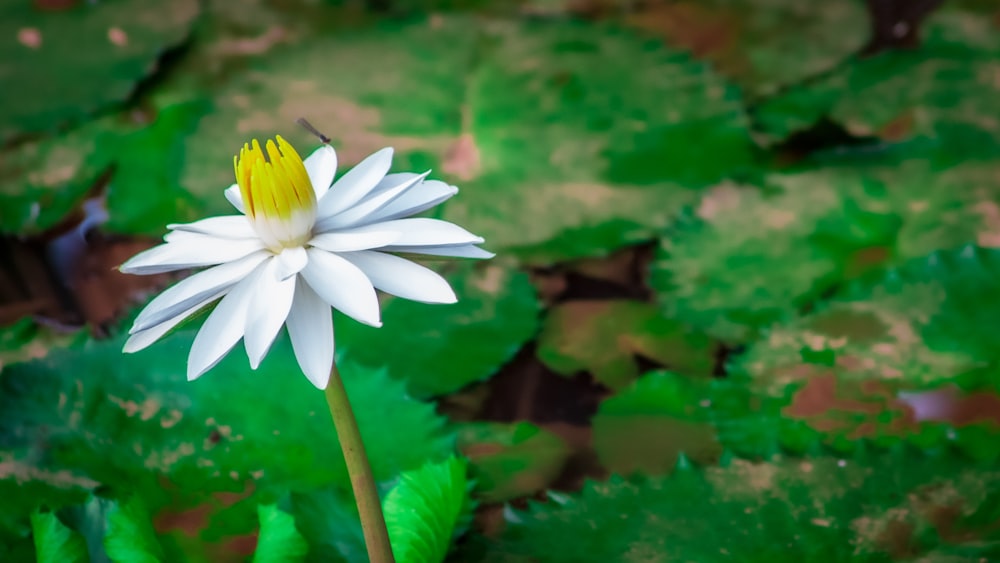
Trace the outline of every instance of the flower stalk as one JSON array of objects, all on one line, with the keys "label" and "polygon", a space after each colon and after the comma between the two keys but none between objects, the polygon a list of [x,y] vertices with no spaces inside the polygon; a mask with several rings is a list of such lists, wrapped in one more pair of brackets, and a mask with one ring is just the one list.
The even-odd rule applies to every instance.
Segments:
[{"label": "flower stalk", "polygon": [[331,369],[329,381],[325,389],[325,394],[349,473],[355,500],[359,513],[369,558],[372,563],[395,563],[375,481],[354,414],[335,362]]}]

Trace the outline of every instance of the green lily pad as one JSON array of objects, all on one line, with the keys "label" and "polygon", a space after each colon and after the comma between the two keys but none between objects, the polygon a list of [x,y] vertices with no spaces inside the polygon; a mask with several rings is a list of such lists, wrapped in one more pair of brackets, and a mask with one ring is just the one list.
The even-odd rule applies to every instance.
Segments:
[{"label": "green lily pad", "polygon": [[640,379],[623,391],[603,401],[593,419],[594,447],[603,465],[612,473],[627,474],[638,472],[646,474],[661,474],[673,469],[682,453],[701,463],[712,463],[723,454],[715,430],[708,423],[705,400],[692,391],[709,384],[692,384],[682,377],[651,374]]},{"label": "green lily pad", "polygon": [[604,401],[593,421],[595,448],[605,466],[617,473],[663,473],[671,469],[680,452],[701,463],[713,462],[723,450],[751,458],[766,458],[781,452],[815,453],[830,450],[847,453],[866,448],[891,448],[903,443],[929,451],[948,451],[975,459],[992,460],[1000,459],[1000,447],[994,437],[1000,421],[996,414],[1000,399],[994,383],[996,370],[981,374],[968,391],[952,387],[916,388],[891,381],[857,380],[839,366],[801,364],[794,369],[802,379],[780,388],[761,388],[757,382],[739,373],[723,379],[691,378],[668,372],[651,372],[615,396]]},{"label": "green lily pad", "polygon": [[991,20],[988,10],[967,10],[958,3],[950,3],[925,21],[922,44],[914,50],[884,52],[870,58],[853,61],[820,80],[794,88],[763,103],[754,114],[761,127],[773,140],[781,140],[827,116],[856,136],[874,136],[890,141],[926,138],[949,144],[960,143],[964,149],[979,150],[979,144],[995,145],[995,139],[1000,130],[1000,122],[994,118],[998,90],[994,79],[1000,47],[996,26]]},{"label": "green lily pad", "polygon": [[818,185],[814,174],[768,177],[780,192],[768,194],[756,189],[723,184],[707,192],[693,213],[663,238],[651,270],[651,284],[667,314],[725,340],[742,341],[773,322],[794,317],[801,308],[847,274],[853,259],[861,250],[891,243],[899,220],[870,203],[885,189],[846,177]]},{"label": "green lily pad", "polygon": [[112,0],[95,3],[73,2],[73,9],[45,11],[38,3],[7,0],[0,10],[0,73],[7,85],[19,85],[8,89],[0,116],[0,141],[6,141],[21,133],[50,131],[65,124],[79,121],[96,112],[123,101],[134,91],[138,82],[153,72],[158,57],[184,40],[199,12],[199,3],[195,0],[183,0],[172,2],[148,2],[137,0]]},{"label": "green lily pad", "polygon": [[[121,339],[50,353],[44,360],[5,367],[0,378],[0,434],[5,437],[0,453],[11,466],[24,468],[12,476],[22,486],[35,487],[54,497],[52,490],[92,489],[103,484],[114,492],[125,483],[159,517],[186,510],[209,510],[198,533],[202,550],[224,537],[256,530],[256,499],[251,493],[326,486],[349,487],[349,479],[323,397],[300,373],[287,340],[280,338],[259,370],[252,373],[238,350],[196,383],[185,382],[184,361],[194,333],[183,330],[137,355],[121,355]],[[387,480],[404,470],[451,453],[453,444],[432,406],[410,399],[402,385],[385,374],[342,361],[341,368],[377,480]],[[251,496],[242,503],[223,505],[212,494],[233,492]],[[12,528],[0,529],[0,537],[18,534],[16,516]]]},{"label": "green lily pad", "polygon": [[392,376],[405,381],[410,392],[421,397],[445,394],[490,377],[534,335],[537,329],[539,307],[534,289],[525,274],[505,268],[497,262],[479,268],[466,264],[448,278],[460,300],[454,305],[431,305],[400,299],[390,299],[382,309],[383,327],[374,328],[343,318],[338,319],[336,339],[351,359],[366,365],[384,367]]},{"label": "green lily pad", "polygon": [[482,561],[618,561],[625,552],[632,561],[686,560],[717,561],[726,559],[784,561],[880,561],[923,558],[930,560],[990,559],[999,555],[996,504],[1000,496],[1000,472],[995,465],[971,465],[966,461],[943,457],[925,457],[903,451],[879,455],[861,453],[853,457],[778,458],[764,463],[730,460],[721,467],[698,470],[683,462],[669,478],[642,478],[588,483],[579,495],[552,495],[549,501],[510,515],[504,536],[498,541],[482,540]]},{"label": "green lily pad", "polygon": [[691,50],[697,57],[710,61],[719,71],[735,80],[754,97],[772,95],[785,86],[793,85],[834,69],[861,49],[867,39],[868,19],[862,4],[851,0],[835,0],[804,10],[796,0],[712,0],[653,3],[629,16],[628,20],[638,27],[660,33],[668,43]]},{"label": "green lily pad", "polygon": [[509,424],[484,422],[461,423],[457,431],[458,449],[470,460],[470,470],[476,486],[475,493],[477,498],[487,503],[502,502],[536,493],[543,490],[559,476],[571,452],[565,441],[558,436],[527,422]]},{"label": "green lily pad", "polygon": [[0,232],[7,234],[32,234],[44,231],[56,225],[83,201],[106,168],[107,162],[96,162],[92,157],[102,139],[114,134],[117,125],[111,117],[88,123],[57,138],[27,142],[5,151],[0,158]]},{"label": "green lily pad", "polygon": [[676,321],[664,317],[655,305],[628,301],[578,301],[559,304],[550,310],[540,337],[537,352],[540,360],[557,373],[568,375],[581,371],[590,371],[597,381],[613,389],[619,389],[631,383],[639,374],[638,356],[654,361],[675,371],[695,375],[711,375],[714,367],[715,344],[706,336],[693,331]]},{"label": "green lily pad", "polygon": [[774,327],[765,341],[753,347],[741,361],[744,370],[758,380],[760,387],[777,390],[808,375],[812,370],[802,370],[803,355],[828,354],[845,376],[861,380],[898,380],[911,387],[923,388],[953,379],[985,365],[995,365],[1000,358],[997,333],[990,328],[997,314],[994,296],[999,291],[1000,251],[968,246],[956,250],[936,252],[925,258],[913,260],[881,276],[854,283],[815,312],[793,323]]},{"label": "green lily pad", "polygon": [[164,224],[196,218],[192,210],[197,209],[188,193],[180,188],[178,181],[183,139],[206,109],[202,102],[162,107],[153,122],[145,126],[130,122],[121,115],[91,121],[61,136],[25,143],[8,150],[0,158],[0,232],[21,235],[39,234],[76,215],[84,200],[102,193],[106,194],[107,221],[105,227],[109,231],[126,234],[161,235]]}]

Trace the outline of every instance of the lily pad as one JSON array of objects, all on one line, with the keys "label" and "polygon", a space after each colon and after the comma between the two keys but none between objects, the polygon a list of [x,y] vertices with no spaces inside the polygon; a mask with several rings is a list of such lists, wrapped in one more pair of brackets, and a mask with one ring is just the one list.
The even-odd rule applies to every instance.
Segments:
[{"label": "lily pad", "polygon": [[160,55],[184,41],[199,12],[199,3],[195,0],[170,1],[112,0],[96,3],[72,2],[69,10],[43,10],[43,3],[25,2],[6,0],[0,8],[0,72],[6,84],[19,86],[6,89],[5,102],[0,110],[0,143],[22,133],[51,131],[60,126],[80,121],[96,112],[123,101],[134,91],[138,82],[152,73]]},{"label": "lily pad", "polygon": [[448,277],[459,299],[458,303],[447,305],[431,305],[400,299],[390,299],[383,308],[383,327],[374,328],[343,318],[338,319],[336,338],[346,355],[361,364],[383,368],[394,377],[405,381],[410,392],[421,397],[445,394],[490,377],[534,335],[538,326],[539,307],[535,293],[526,275],[495,263],[478,268],[466,264]]},{"label": "lily pad", "polygon": [[463,423],[457,429],[458,448],[470,461],[470,470],[475,483],[475,496],[487,503],[502,502],[536,493],[548,487],[560,474],[571,451],[564,440],[554,434],[527,422],[509,424],[481,422]]},{"label": "lily pad", "polygon": [[[254,492],[325,486],[349,487],[349,480],[323,397],[299,372],[287,339],[280,339],[258,372],[247,370],[246,359],[235,353],[194,384],[185,382],[183,361],[194,334],[183,330],[141,354],[121,355],[121,339],[51,353],[43,360],[5,367],[0,378],[0,433],[5,437],[0,452],[8,465],[22,470],[4,474],[0,486],[15,478],[20,486],[35,487],[51,498],[60,491],[91,490],[103,484],[114,492],[125,482],[160,519],[185,510],[208,511],[200,528],[191,533],[202,539],[198,552],[227,535],[249,533],[257,529]],[[341,368],[377,479],[388,480],[402,470],[451,453],[453,444],[432,406],[410,399],[400,384],[380,372],[342,362]],[[247,502],[219,504],[214,493],[237,493],[248,497]],[[0,537],[15,536],[22,525],[15,520],[12,528],[0,529]]]},{"label": "lily pad", "polygon": [[755,111],[755,117],[764,131],[774,140],[781,140],[827,116],[856,136],[874,136],[890,142],[922,138],[944,143],[961,143],[964,149],[976,151],[982,143],[993,146],[1000,129],[1000,121],[994,118],[998,90],[995,79],[1000,46],[996,26],[987,12],[963,9],[960,3],[950,3],[934,14],[924,24],[922,44],[914,50],[887,51],[871,57],[854,61],[821,79],[792,89],[765,102]]},{"label": "lily pad", "polygon": [[755,98],[774,94],[784,87],[796,84],[829,71],[848,60],[862,48],[867,38],[868,19],[861,3],[850,0],[835,0],[805,9],[796,0],[729,0],[691,1],[684,0],[677,2],[653,2],[629,16],[628,20],[638,27],[660,33],[669,44],[691,50],[697,57],[710,61],[719,71],[735,80]]},{"label": "lily pad", "polygon": [[672,469],[682,454],[702,463],[711,463],[719,459],[722,452],[715,429],[706,423],[708,419],[705,401],[694,390],[708,385],[691,385],[682,377],[651,374],[642,378],[622,392],[603,401],[593,420],[594,446],[603,465],[612,473],[627,474],[639,472],[645,474],[662,474]]},{"label": "lily pad", "polygon": [[510,515],[504,536],[498,541],[482,540],[484,561],[611,561],[628,552],[630,560],[690,559],[699,561],[762,559],[777,561],[882,561],[925,557],[932,560],[991,559],[1000,554],[996,546],[997,537],[995,502],[1000,496],[1000,472],[995,465],[971,465],[965,461],[941,457],[926,457],[905,452],[875,455],[861,453],[853,457],[778,458],[764,463],[730,460],[720,467],[697,470],[682,462],[670,478],[613,479],[605,483],[589,482],[581,493],[573,495],[552,494],[549,501]]},{"label": "lily pad", "polygon": [[923,388],[951,380],[985,365],[994,365],[1000,360],[997,333],[989,329],[996,314],[993,297],[999,291],[1000,251],[968,246],[956,250],[936,252],[925,258],[913,260],[883,276],[856,282],[815,312],[793,323],[774,327],[764,341],[753,347],[741,361],[744,370],[757,379],[761,387],[777,390],[812,373],[811,369],[801,369],[803,355],[827,354],[846,376],[861,380],[899,381],[910,387]]},{"label": "lily pad", "polygon": [[627,301],[577,301],[559,304],[550,310],[538,344],[538,357],[551,369],[561,374],[570,375],[580,371],[590,371],[597,381],[613,389],[619,389],[631,383],[640,373],[637,356],[654,361],[675,371],[695,375],[711,375],[714,367],[715,344],[706,336],[689,329],[679,322],[667,318],[652,304]]},{"label": "lily pad", "polygon": [[182,141],[205,110],[204,103],[194,102],[161,108],[153,122],[144,126],[133,122],[121,114],[89,122],[61,136],[21,144],[0,155],[0,232],[21,235],[38,235],[75,216],[85,199],[106,193],[107,220],[106,229],[125,234],[161,235],[164,224],[193,218],[194,203],[188,193],[181,189],[177,179],[182,153]]},{"label": "lily pad", "polygon": [[696,209],[661,240],[661,245],[651,269],[651,284],[667,314],[728,341],[743,341],[772,322],[795,317],[799,310],[848,273],[848,268],[859,251],[891,242],[899,220],[870,203],[884,188],[859,182],[854,177],[819,185],[810,173],[797,176],[772,176],[768,180],[782,188],[778,193],[767,193],[757,189],[724,184],[706,192]]},{"label": "lily pad", "polygon": [[680,452],[701,463],[714,462],[723,450],[754,459],[765,459],[781,452],[816,453],[830,450],[845,453],[867,448],[893,448],[903,443],[929,451],[947,451],[974,459],[993,460],[1000,458],[1000,447],[993,438],[1000,421],[995,413],[1000,401],[995,386],[988,382],[997,372],[983,373],[968,391],[947,387],[918,389],[893,382],[852,379],[841,367],[804,364],[796,368],[803,379],[779,389],[760,389],[755,381],[739,374],[722,379],[697,379],[666,372],[651,372],[603,403],[594,419],[594,444],[603,464],[614,472],[664,473],[671,469]]}]

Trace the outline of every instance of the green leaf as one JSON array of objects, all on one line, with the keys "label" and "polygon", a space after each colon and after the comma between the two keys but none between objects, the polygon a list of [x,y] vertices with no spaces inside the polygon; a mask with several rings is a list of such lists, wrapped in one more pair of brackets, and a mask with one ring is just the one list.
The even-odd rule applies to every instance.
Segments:
[{"label": "green leaf", "polygon": [[724,184],[707,192],[691,217],[675,226],[663,239],[651,269],[650,282],[669,317],[691,324],[724,340],[743,341],[773,322],[790,318],[832,284],[851,273],[850,268],[858,251],[891,243],[899,222],[868,202],[879,200],[883,188],[846,177],[819,186],[813,173],[797,175],[774,175],[768,180],[784,188],[776,193]]},{"label": "green leaf", "polygon": [[382,308],[383,327],[374,328],[345,319],[337,325],[337,339],[348,357],[365,365],[385,367],[391,375],[405,381],[410,392],[421,397],[450,393],[468,384],[488,378],[536,333],[538,322],[538,302],[527,275],[504,267],[496,262],[477,267],[462,264],[457,271],[447,277],[458,296],[458,303],[448,305],[431,305],[393,298]]},{"label": "green leaf", "polygon": [[624,474],[639,472],[650,474],[663,474],[675,466],[682,453],[701,463],[713,462],[721,456],[722,449],[718,441],[716,429],[709,425],[705,399],[707,383],[697,383],[680,376],[654,373],[643,377],[626,389],[602,402],[593,420],[593,439],[594,447],[604,467],[613,473]]},{"label": "green leaf", "polygon": [[471,486],[466,476],[466,460],[454,456],[442,462],[426,464],[418,469],[402,472],[399,483],[388,493],[383,502],[383,508],[395,558],[401,563],[441,563],[451,547],[451,542],[465,531],[471,519],[472,502],[469,493]]},{"label": "green leaf", "polygon": [[0,115],[0,143],[22,133],[50,131],[65,124],[75,122],[125,99],[134,91],[136,83],[150,74],[158,57],[165,51],[183,41],[198,13],[199,3],[194,0],[159,3],[136,0],[113,0],[96,3],[75,3],[71,10],[45,10],[43,4],[7,0],[0,7],[0,73],[8,84],[21,86],[8,89]]},{"label": "green leaf", "polygon": [[261,527],[256,550],[253,559],[253,563],[288,562],[293,563],[304,560],[309,548],[305,539],[297,529],[294,517],[280,509],[275,505],[259,505],[258,512]]},{"label": "green leaf", "polygon": [[955,250],[936,252],[924,258],[915,259],[882,275],[854,283],[839,293],[837,297],[800,321],[773,328],[767,343],[753,347],[741,362],[747,372],[756,378],[762,388],[780,389],[790,382],[800,380],[803,373],[794,367],[801,365],[803,351],[814,353],[830,350],[845,376],[856,379],[899,380],[911,387],[919,388],[950,380],[986,364],[995,365],[1000,359],[1000,337],[989,328],[998,314],[995,297],[1000,288],[1000,250],[968,246]]},{"label": "green leaf", "polygon": [[91,158],[102,139],[115,134],[118,128],[113,119],[105,118],[90,122],[57,138],[28,141],[3,152],[0,161],[0,232],[22,234],[38,233],[51,228],[61,221],[71,210],[80,205],[106,168],[108,163]]},{"label": "green leaf", "polygon": [[115,161],[115,166],[107,196],[109,219],[104,228],[112,232],[161,236],[166,223],[197,219],[191,211],[196,205],[178,183],[184,149],[183,142],[207,108],[203,101],[164,107],[160,110],[154,122],[145,128],[123,134],[111,140],[100,148],[100,156]]},{"label": "green leaf", "polygon": [[680,323],[664,317],[654,305],[627,301],[571,301],[554,306],[548,314],[538,345],[538,358],[551,369],[561,374],[570,375],[580,371],[590,371],[599,382],[613,389],[619,389],[627,385],[639,375],[638,356],[655,361],[676,371],[696,375],[711,375],[714,367],[715,344],[706,336],[691,330]]},{"label": "green leaf", "polygon": [[996,504],[1000,496],[1000,472],[995,465],[977,465],[954,458],[921,456],[903,451],[880,455],[861,454],[848,459],[832,457],[780,458],[761,463],[733,460],[722,467],[699,470],[679,468],[670,478],[612,479],[605,483],[589,482],[580,494],[552,496],[548,502],[508,516],[507,529],[499,541],[480,540],[482,561],[615,561],[627,552],[630,561],[688,560],[855,561],[991,559],[999,555]]},{"label": "green leaf", "polygon": [[89,561],[86,543],[80,534],[72,530],[60,521],[55,513],[35,511],[31,515],[31,525],[36,551],[36,560],[40,563],[72,563]]},{"label": "green leaf", "polygon": [[1000,51],[1000,41],[990,20],[991,10],[967,10],[959,2],[949,3],[930,17],[923,27],[922,44],[916,49],[887,51],[869,58],[856,60],[821,79],[780,94],[757,109],[755,115],[764,130],[776,140],[781,140],[827,116],[856,136],[875,136],[890,141],[924,138],[951,145],[960,152],[981,150],[980,144],[994,145],[1000,124],[988,117],[995,109],[996,88],[988,77]]},{"label": "green leaf", "polygon": [[115,503],[107,514],[107,528],[103,542],[109,560],[117,562],[154,563],[166,561],[163,549],[158,540],[152,522],[152,518],[139,496],[132,496],[128,501]]},{"label": "green leaf", "polygon": [[108,117],[89,122],[59,137],[23,143],[2,154],[0,165],[0,233],[36,234],[53,228],[79,208],[85,199],[105,193],[107,213],[105,228],[113,232],[160,236],[166,223],[192,218],[193,201],[178,183],[183,138],[205,110],[204,104],[196,102],[162,108],[154,122],[143,128],[125,121],[125,116]]},{"label": "green leaf", "polygon": [[321,562],[351,563],[355,561],[364,561],[367,557],[367,551],[358,513],[349,487],[305,492],[295,492],[290,495],[289,511],[293,516],[298,529],[309,545],[308,561]]},{"label": "green leaf", "polygon": [[[186,383],[184,362],[194,334],[187,330],[178,332],[139,354],[122,355],[122,338],[50,353],[44,360],[5,367],[0,382],[0,435],[6,436],[0,455],[25,471],[28,487],[48,476],[50,481],[82,481],[93,487],[100,483],[115,491],[127,485],[129,494],[139,495],[155,516],[168,507],[170,512],[205,511],[195,550],[204,550],[223,537],[251,533],[256,529],[257,494],[268,496],[279,490],[349,485],[349,478],[323,396],[301,375],[287,339],[280,337],[259,370],[252,373],[239,349],[195,383]],[[378,371],[367,370],[349,362],[339,362],[376,477],[382,480],[453,452],[453,442],[432,405],[415,401],[406,394],[403,384]],[[240,503],[222,506],[212,493],[235,493],[247,495]],[[164,491],[163,478],[172,484]],[[163,534],[177,533],[170,527]]]},{"label": "green leaf", "polygon": [[627,18],[633,25],[662,34],[668,43],[691,50],[700,58],[710,61],[719,71],[735,80],[754,97],[771,95],[783,88],[831,70],[862,48],[867,38],[868,21],[862,4],[849,0],[836,0],[824,3],[804,12],[795,0],[683,0],[669,3],[651,3]]},{"label": "green leaf", "polygon": [[475,482],[475,493],[477,498],[487,503],[502,502],[533,494],[546,488],[560,475],[571,453],[570,449],[564,440],[554,434],[527,422],[509,424],[485,422],[472,422],[459,425],[457,438],[459,450],[469,459],[471,476]]}]

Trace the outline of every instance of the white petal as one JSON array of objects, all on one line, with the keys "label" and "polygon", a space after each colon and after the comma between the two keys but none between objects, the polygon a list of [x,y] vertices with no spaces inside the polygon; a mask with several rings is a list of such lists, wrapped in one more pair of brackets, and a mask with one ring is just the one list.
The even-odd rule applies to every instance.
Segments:
[{"label": "white petal", "polygon": [[253,238],[257,236],[255,231],[245,215],[231,216],[212,217],[191,223],[185,224],[171,224],[166,227],[175,231],[199,233],[215,237],[236,239],[245,238]]},{"label": "white petal", "polygon": [[225,198],[241,213],[245,214],[245,207],[242,199],[242,195],[238,184],[234,183],[224,191]]},{"label": "white petal", "polygon": [[429,172],[422,174],[393,174],[393,183],[387,182],[388,176],[366,197],[350,208],[344,211],[328,217],[319,217],[315,227],[318,232],[322,232],[337,228],[341,228],[367,221],[368,217],[391,203],[424,179]]},{"label": "white petal", "polygon": [[284,280],[298,273],[304,268],[308,261],[308,256],[304,247],[291,247],[284,249],[281,253],[276,256],[278,279]]},{"label": "white petal", "polygon": [[261,296],[255,291],[261,278],[261,274],[265,265],[261,265],[253,272],[234,286],[230,292],[221,300],[202,326],[193,342],[189,353],[187,375],[189,381],[196,379],[219,362],[243,336],[249,309]]},{"label": "white petal", "polygon": [[203,301],[197,303],[188,309],[161,323],[131,334],[123,347],[123,353],[133,353],[146,348],[158,340],[176,326],[189,317],[211,302],[221,297],[225,291],[220,291],[215,294],[207,298]]},{"label": "white petal", "polygon": [[381,326],[378,298],[372,283],[358,267],[340,256],[315,248],[308,248],[309,260],[301,275],[314,291],[328,304],[360,322],[374,326]]},{"label": "white petal", "polygon": [[383,179],[375,186],[369,194],[370,197],[380,193],[385,190],[390,189],[404,183],[408,183],[415,178],[420,177],[425,178],[431,171],[420,174],[409,172],[393,173],[385,175]]},{"label": "white petal", "polygon": [[331,252],[356,251],[382,247],[398,240],[401,236],[400,232],[369,229],[361,232],[356,232],[349,230],[324,233],[314,236],[309,244],[318,248]]},{"label": "white petal", "polygon": [[356,232],[361,232],[365,229],[380,230],[392,230],[401,232],[400,239],[394,242],[392,246],[423,246],[446,245],[475,244],[484,243],[483,239],[452,223],[438,219],[424,218],[407,218],[381,222],[352,230]]},{"label": "white petal", "polygon": [[458,193],[458,187],[436,180],[430,180],[422,183],[407,191],[384,207],[368,216],[365,222],[383,221],[405,217],[419,213],[442,203]]},{"label": "white petal", "polygon": [[429,303],[453,303],[458,300],[454,292],[446,280],[436,273],[425,267],[400,257],[373,251],[362,251],[342,254],[342,256],[359,267],[372,282],[376,288],[391,294],[408,299]]},{"label": "white petal", "polygon": [[334,337],[332,315],[329,306],[309,286],[305,281],[299,278],[296,283],[293,303],[286,322],[288,331],[294,352],[300,366],[307,378],[319,389],[326,389],[334,359]]},{"label": "white petal", "polygon": [[330,145],[324,145],[315,150],[310,156],[305,159],[304,164],[318,201],[325,194],[331,185],[335,176],[337,167],[337,158],[335,150]]},{"label": "white petal", "polygon": [[482,249],[474,245],[469,244],[465,245],[404,246],[387,246],[378,250],[389,252],[400,252],[438,256],[464,258],[487,259],[494,257],[495,254]]},{"label": "white petal", "polygon": [[296,281],[295,277],[278,278],[279,260],[271,260],[264,269],[254,290],[256,306],[250,307],[247,314],[244,342],[251,368],[256,369],[268,351],[289,313],[292,303]]},{"label": "white petal", "polygon": [[196,267],[214,265],[239,259],[264,248],[259,239],[223,239],[196,234],[192,234],[194,238],[168,242],[145,251],[133,257],[120,267],[120,272],[144,275],[155,274]]},{"label": "white petal", "polygon": [[258,251],[238,260],[216,266],[193,275],[169,288],[153,299],[137,317],[129,333],[142,331],[164,322],[190,308],[197,303],[203,303],[211,296],[217,296],[226,291],[251,272],[270,254],[266,251]]},{"label": "white petal", "polygon": [[319,202],[318,217],[328,217],[345,210],[352,206],[366,196],[385,176],[390,166],[393,152],[393,148],[384,148],[368,157],[349,171],[335,183]]}]

